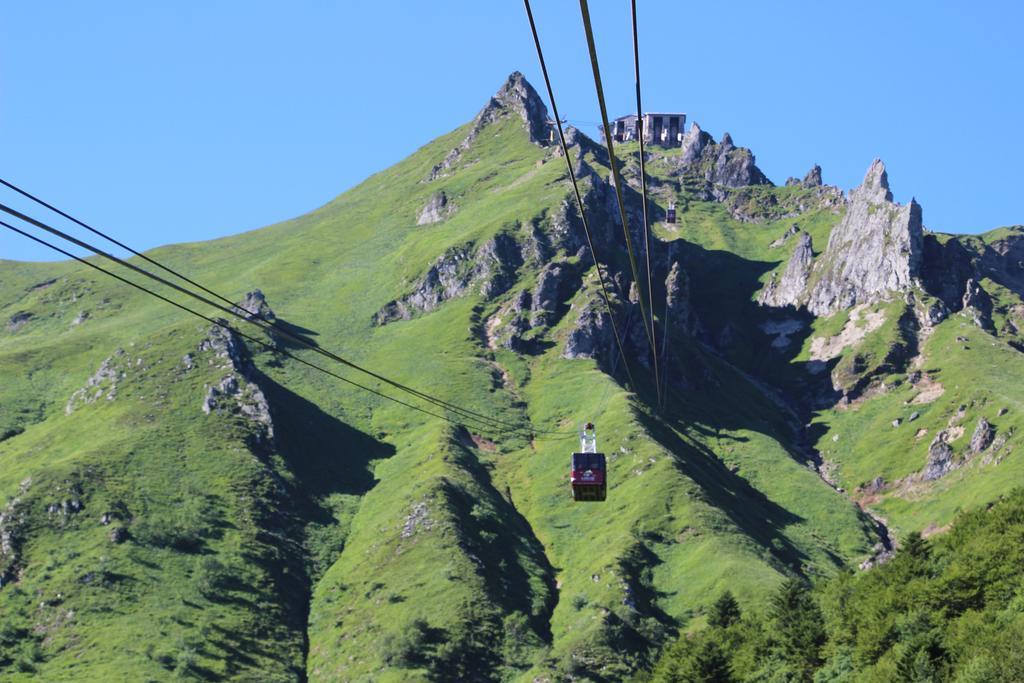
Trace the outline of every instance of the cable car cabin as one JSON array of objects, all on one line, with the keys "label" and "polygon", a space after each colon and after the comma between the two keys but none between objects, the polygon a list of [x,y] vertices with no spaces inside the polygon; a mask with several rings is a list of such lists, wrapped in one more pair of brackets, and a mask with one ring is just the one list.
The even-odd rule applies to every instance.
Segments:
[{"label": "cable car cabin", "polygon": [[570,478],[574,502],[605,501],[607,492],[606,465],[605,455],[601,453],[573,453]]},{"label": "cable car cabin", "polygon": [[606,461],[604,454],[597,452],[596,441],[596,430],[593,424],[588,422],[580,433],[580,452],[573,453],[571,462],[570,481],[574,501],[605,501],[607,492]]},{"label": "cable car cabin", "polygon": [[666,223],[672,224],[676,224],[676,208],[674,203],[670,201],[666,214]]}]

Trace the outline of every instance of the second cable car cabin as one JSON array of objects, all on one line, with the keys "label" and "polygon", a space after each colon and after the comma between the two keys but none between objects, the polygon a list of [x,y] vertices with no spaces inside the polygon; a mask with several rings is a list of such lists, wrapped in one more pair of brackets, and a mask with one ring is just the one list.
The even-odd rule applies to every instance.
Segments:
[{"label": "second cable car cabin", "polygon": [[578,502],[592,502],[605,501],[607,493],[607,474],[606,459],[604,454],[597,452],[596,443],[596,431],[592,423],[587,423],[581,433],[581,440],[580,451],[572,454],[570,477],[573,499]]}]

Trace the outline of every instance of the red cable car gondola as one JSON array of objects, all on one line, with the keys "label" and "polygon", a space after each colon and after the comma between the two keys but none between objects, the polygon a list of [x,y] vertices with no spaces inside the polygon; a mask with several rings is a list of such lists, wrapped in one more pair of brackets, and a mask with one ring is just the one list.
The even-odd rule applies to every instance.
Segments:
[{"label": "red cable car gondola", "polygon": [[590,502],[605,501],[607,493],[607,471],[605,455],[596,451],[596,432],[593,423],[586,423],[581,434],[581,441],[580,452],[573,453],[571,463],[570,480],[574,502]]}]

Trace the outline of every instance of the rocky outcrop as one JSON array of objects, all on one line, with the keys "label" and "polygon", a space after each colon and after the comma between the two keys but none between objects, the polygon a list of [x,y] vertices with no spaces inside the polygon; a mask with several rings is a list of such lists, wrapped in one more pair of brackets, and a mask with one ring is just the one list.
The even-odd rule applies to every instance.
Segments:
[{"label": "rocky outcrop", "polygon": [[923,233],[921,208],[913,199],[906,207],[893,203],[884,164],[877,158],[872,164],[861,186],[852,192],[846,215],[832,231],[828,245],[816,267],[817,281],[807,299],[807,308],[816,315],[823,316],[860,303],[870,303],[886,298],[889,294],[910,289],[920,275],[923,247]]},{"label": "rocky outcrop", "polygon": [[822,175],[822,171],[820,166],[815,164],[802,180],[792,177],[787,179],[785,185],[788,187],[799,187],[807,189],[823,186]]},{"label": "rocky outcrop", "polygon": [[485,332],[488,349],[503,348],[518,352],[526,352],[529,346],[524,340],[524,335],[531,330],[530,317],[530,310],[533,302],[530,293],[523,289],[514,299],[501,307],[488,320],[485,327]]},{"label": "rocky outcrop", "polygon": [[666,293],[666,306],[665,323],[687,332],[691,331],[690,278],[678,261],[673,261],[665,281]]},{"label": "rocky outcrop", "polygon": [[823,185],[822,176],[822,170],[819,165],[815,164],[808,172],[805,176],[801,184],[805,188],[819,187]]},{"label": "rocky outcrop", "polygon": [[523,263],[523,256],[517,241],[508,233],[501,233],[484,244],[477,252],[474,258],[475,264],[472,274],[472,281],[480,283],[480,292],[486,299],[491,299],[509,290],[515,281],[516,272]]},{"label": "rocky outcrop", "polygon": [[978,279],[986,277],[1015,292],[1020,296],[1024,296],[1024,226],[1016,226],[1007,229],[1007,235],[993,242],[984,249],[978,264]]},{"label": "rocky outcrop", "polygon": [[549,137],[549,128],[546,107],[537,92],[527,81],[520,72],[516,71],[509,76],[505,83],[475,118],[467,137],[448,153],[443,161],[432,168],[427,180],[432,181],[451,174],[452,168],[469,148],[484,129],[491,123],[506,116],[515,115],[521,119],[531,141],[537,144],[547,144]]},{"label": "rocky outcrop", "polygon": [[65,406],[65,414],[69,415],[83,405],[92,403],[104,397],[108,400],[113,400],[117,397],[118,382],[127,376],[127,369],[130,364],[126,362],[126,355],[124,349],[117,349],[112,355],[102,361],[99,367],[93,375],[89,377],[84,386],[74,391]]},{"label": "rocky outcrop", "polygon": [[21,548],[24,542],[24,536],[28,521],[27,508],[22,498],[31,486],[31,479],[26,479],[21,483],[19,496],[10,500],[0,513],[0,589],[7,585],[16,581],[21,569]]},{"label": "rocky outcrop", "polygon": [[798,225],[794,222],[786,231],[783,235],[770,243],[768,248],[778,248],[782,246],[792,237],[798,234],[801,232]]},{"label": "rocky outcrop", "polygon": [[601,300],[595,297],[587,301],[580,309],[575,322],[566,342],[562,355],[563,358],[572,359],[582,358],[603,359],[609,357],[614,345],[614,334],[610,317]]},{"label": "rocky outcrop", "polygon": [[445,219],[453,213],[455,207],[449,200],[445,192],[442,190],[434,193],[421,211],[417,219],[417,225],[421,226],[436,223]]},{"label": "rocky outcrop", "polygon": [[928,455],[925,467],[921,474],[921,478],[925,481],[932,481],[943,477],[955,468],[953,460],[954,453],[952,447],[946,442],[947,432],[943,429],[935,438],[929,446]]},{"label": "rocky outcrop", "polygon": [[219,325],[213,325],[198,346],[199,354],[211,354],[220,361],[216,366],[220,369],[226,371],[221,380],[213,385],[206,385],[206,393],[200,406],[204,414],[236,415],[247,421],[252,428],[251,435],[253,446],[263,448],[272,447],[274,436],[274,427],[268,400],[257,382],[256,372],[243,343],[233,332]]},{"label": "rocky outcrop", "polygon": [[995,436],[995,428],[982,416],[978,421],[972,435],[969,446],[969,454],[974,455],[979,454],[991,445]]},{"label": "rocky outcrop", "polygon": [[570,269],[567,264],[559,263],[551,263],[544,267],[538,277],[537,284],[531,296],[531,325],[535,327],[553,324],[558,305],[564,296]]},{"label": "rocky outcrop", "polygon": [[[548,328],[556,323],[560,316],[560,307],[563,300],[577,284],[578,273],[568,262],[548,263],[540,272],[535,288],[531,291],[522,290],[510,301],[501,306],[488,320],[484,328],[489,348],[504,348],[519,352],[530,352],[535,346],[537,338]],[[526,341],[525,335],[531,333],[531,341]]]},{"label": "rocky outcrop", "polygon": [[962,311],[969,316],[975,325],[986,330],[994,330],[992,318],[993,303],[986,291],[972,278],[967,281],[962,299]]},{"label": "rocky outcrop", "polygon": [[505,292],[514,284],[517,271],[523,262],[522,251],[514,237],[506,233],[501,233],[473,252],[470,245],[450,248],[435,262],[415,285],[412,292],[385,305],[374,315],[373,322],[377,325],[384,325],[397,320],[411,319],[416,314],[432,311],[445,301],[466,295],[472,287],[478,287],[481,294],[487,299],[491,299]]},{"label": "rocky outcrop", "polygon": [[967,248],[957,239],[941,241],[934,235],[924,235],[923,249],[922,281],[926,291],[939,299],[950,309],[954,311],[959,310],[968,280],[976,277],[977,269],[974,262],[976,254]]},{"label": "rocky outcrop", "polygon": [[701,177],[712,186],[718,185],[730,188],[735,188],[752,185],[770,185],[771,183],[756,165],[754,155],[749,149],[735,146],[729,133],[724,134],[720,143],[716,143],[710,135],[701,129],[697,123],[693,123],[683,137],[680,156],[668,157],[676,163],[676,174]]},{"label": "rocky outcrop", "polygon": [[777,279],[774,273],[759,295],[758,300],[759,305],[775,307],[797,306],[807,287],[813,261],[812,237],[806,232],[801,232],[798,237],[796,246],[783,272],[781,278]]},{"label": "rocky outcrop", "polygon": [[258,319],[273,323],[277,318],[273,311],[267,303],[263,293],[259,288],[247,293],[243,299],[234,306],[234,312],[244,316],[246,320],[254,320]]}]

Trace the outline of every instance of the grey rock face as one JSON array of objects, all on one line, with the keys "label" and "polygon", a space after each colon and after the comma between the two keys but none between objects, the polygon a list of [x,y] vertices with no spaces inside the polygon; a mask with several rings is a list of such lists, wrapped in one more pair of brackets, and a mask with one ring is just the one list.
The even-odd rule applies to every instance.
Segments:
[{"label": "grey rock face", "polygon": [[673,262],[665,281],[666,291],[666,324],[677,326],[685,331],[689,331],[691,326],[690,286],[689,276],[677,260]]},{"label": "grey rock face", "polygon": [[429,200],[420,213],[417,220],[417,225],[423,225],[432,224],[443,220],[453,213],[454,209],[454,205],[450,203],[445,192],[442,190],[434,193]]},{"label": "grey rock face", "polygon": [[567,359],[586,358],[604,358],[611,352],[614,342],[614,335],[611,325],[611,319],[604,307],[603,303],[596,298],[589,301],[582,307],[566,342],[562,356]]},{"label": "grey rock face", "polygon": [[926,481],[932,481],[940,478],[955,469],[953,462],[953,451],[950,445],[945,441],[946,434],[944,430],[938,434],[930,445],[926,465],[921,478]]},{"label": "grey rock face", "polygon": [[980,258],[979,269],[982,276],[988,277],[1018,294],[1024,297],[1024,226],[1016,226],[1011,228],[1007,236],[994,242],[986,248]]},{"label": "grey rock face", "polygon": [[207,336],[198,346],[199,353],[212,353],[214,357],[221,360],[219,367],[227,371],[219,383],[208,387],[201,405],[202,411],[208,415],[214,413],[239,415],[248,421],[254,428],[252,433],[254,445],[265,447],[273,444],[274,427],[268,400],[257,382],[255,370],[240,339],[232,332],[218,325],[214,325],[209,330]]},{"label": "grey rock face", "polygon": [[788,241],[792,237],[798,234],[801,232],[797,224],[793,223],[786,231],[783,235],[769,244],[769,248],[776,248],[780,247]]},{"label": "grey rock face", "polygon": [[475,253],[467,246],[451,248],[436,261],[416,284],[412,292],[387,304],[373,316],[374,324],[383,325],[396,320],[409,319],[418,313],[429,312],[445,301],[465,295],[472,286],[479,286],[479,290],[485,298],[491,299],[507,291],[514,283],[517,270],[523,263],[522,251],[514,238],[506,233],[501,233],[481,246]]},{"label": "grey rock face", "polygon": [[[213,351],[216,357],[222,360],[220,367],[226,369],[237,369],[246,365],[245,350],[240,341],[233,333],[221,326],[215,325],[210,328],[207,335],[198,346],[198,352]],[[222,319],[218,319],[222,323],[227,323]]]},{"label": "grey rock face", "polygon": [[532,307],[531,326],[536,326],[552,324],[567,277],[568,271],[567,267],[560,263],[553,263],[546,266],[539,275],[537,285],[532,296]]},{"label": "grey rock face", "polygon": [[772,184],[756,166],[754,156],[749,149],[735,146],[730,135],[725,133],[720,143],[715,143],[713,138],[695,122],[684,135],[681,146],[682,152],[678,157],[673,157],[677,166],[677,173],[703,177],[709,184],[735,188],[751,185]]},{"label": "grey rock face", "polygon": [[684,135],[681,145],[682,151],[680,161],[683,165],[691,165],[701,158],[705,149],[714,143],[712,136],[702,130],[698,124],[695,122],[691,124],[690,128]]},{"label": "grey rock face", "polygon": [[268,304],[263,293],[259,288],[245,294],[245,296],[242,301],[238,302],[233,310],[237,313],[243,315],[247,320],[262,319],[271,322],[276,321],[276,316]]},{"label": "grey rock face", "polygon": [[[0,512],[0,589],[16,580],[20,569],[20,562],[21,548],[24,542],[24,533],[28,520],[26,507],[19,497],[14,497]],[[27,487],[22,485],[22,494]]]},{"label": "grey rock face", "polygon": [[765,286],[758,298],[758,304],[765,306],[778,307],[795,306],[799,304],[806,289],[813,262],[813,252],[811,236],[805,232],[801,232],[798,237],[796,246],[788,262],[781,278],[777,280],[773,277]]},{"label": "grey rock face", "polygon": [[881,492],[886,488],[887,483],[883,476],[876,477],[863,487],[863,492],[870,494],[876,494]]},{"label": "grey rock face", "polygon": [[109,357],[103,360],[94,374],[88,378],[85,385],[73,392],[65,407],[65,414],[70,415],[80,406],[92,403],[104,397],[108,400],[114,400],[117,395],[118,382],[127,376],[125,357],[125,351],[119,348]]},{"label": "grey rock face", "polygon": [[822,176],[822,170],[819,165],[815,164],[800,183],[802,187],[806,188],[819,187],[823,185]]},{"label": "grey rock face", "polygon": [[971,454],[977,454],[983,451],[991,445],[995,435],[995,429],[984,417],[980,418],[972,435],[969,448]]},{"label": "grey rock face", "polygon": [[395,320],[408,319],[418,312],[427,312],[433,310],[442,302],[462,295],[468,286],[471,277],[472,267],[469,250],[464,247],[456,247],[449,250],[438,259],[416,285],[411,293],[398,300],[390,302],[375,315],[374,320],[375,324],[382,325]]},{"label": "grey rock face", "polygon": [[816,315],[822,316],[861,303],[874,303],[891,293],[908,290],[920,275],[923,246],[923,234],[921,208],[913,199],[906,207],[893,203],[884,164],[877,158],[870,167],[862,185],[851,193],[850,202],[846,215],[832,231],[827,248],[820,260],[821,276],[808,297],[807,308]]},{"label": "grey rock face", "polygon": [[484,244],[477,252],[474,259],[475,263],[471,280],[480,283],[480,290],[485,298],[491,299],[507,291],[514,284],[516,271],[523,263],[522,253],[516,240],[510,235],[503,232]]},{"label": "grey rock face", "polygon": [[537,144],[547,144],[549,138],[546,107],[536,91],[526,80],[520,72],[516,71],[509,76],[505,83],[478,114],[474,120],[470,131],[466,138],[448,153],[443,161],[433,168],[427,180],[432,181],[448,175],[453,166],[470,147],[486,126],[504,116],[511,114],[521,118],[531,141]]},{"label": "grey rock face", "polygon": [[962,309],[978,327],[986,330],[995,329],[991,317],[993,305],[992,300],[980,284],[972,278],[967,281],[965,290],[962,300]]}]

